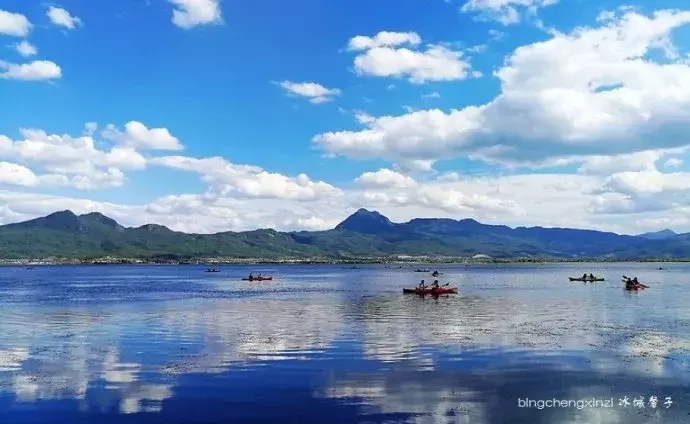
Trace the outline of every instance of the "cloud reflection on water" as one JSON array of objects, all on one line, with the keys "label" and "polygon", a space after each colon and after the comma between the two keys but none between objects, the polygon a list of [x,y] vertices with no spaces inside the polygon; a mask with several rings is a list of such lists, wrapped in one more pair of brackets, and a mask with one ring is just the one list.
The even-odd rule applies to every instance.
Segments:
[{"label": "cloud reflection on water", "polygon": [[[324,369],[336,376],[310,389],[315,398],[352,402],[354,398],[384,413],[406,413],[413,422],[498,422],[490,396],[515,396],[518,385],[549,385],[547,374],[565,376],[582,371],[582,376],[561,379],[560,396],[580,396],[604,388],[607,380],[628,376],[642,386],[669,379],[687,384],[689,343],[682,330],[666,331],[639,327],[639,310],[602,307],[621,298],[620,293],[599,291],[611,298],[586,297],[598,287],[573,286],[581,295],[568,297],[539,292],[539,287],[526,291],[516,282],[503,292],[489,291],[466,276],[459,295],[435,299],[404,296],[382,276],[363,276],[362,286],[378,288],[362,297],[359,285],[349,291],[342,288],[353,283],[339,271],[334,291],[321,282],[317,292],[299,293],[299,282],[284,282],[279,292],[254,288],[246,295],[238,295],[233,282],[202,284],[176,282],[169,288],[156,279],[157,289],[148,288],[137,295],[136,283],[126,290],[133,299],[94,305],[78,300],[68,305],[6,304],[0,315],[6,334],[0,341],[0,391],[14,396],[17,402],[30,403],[46,399],[73,399],[85,410],[106,410],[114,403],[120,413],[164,412],[165,406],[181,400],[180,390],[195,384],[234,384],[227,377],[243,371],[256,372],[261,366],[277,376],[286,373],[293,379],[323,377]],[[551,415],[558,422],[626,422],[623,415],[611,410],[582,410],[570,415]],[[495,381],[506,380],[513,391],[501,392]],[[353,377],[342,370],[357,367],[368,370]],[[552,367],[540,374],[530,368]],[[169,298],[182,292],[183,300]],[[264,384],[282,384],[268,380]]]}]

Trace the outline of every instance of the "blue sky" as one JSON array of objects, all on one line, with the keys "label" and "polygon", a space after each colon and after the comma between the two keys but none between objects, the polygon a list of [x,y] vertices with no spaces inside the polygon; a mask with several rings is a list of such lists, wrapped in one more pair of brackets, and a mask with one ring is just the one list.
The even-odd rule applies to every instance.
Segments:
[{"label": "blue sky", "polygon": [[[327,228],[358,207],[377,208],[398,221],[418,216],[468,217],[514,225],[557,225],[639,232],[666,226],[690,231],[687,203],[690,186],[677,183],[687,171],[685,156],[690,111],[682,97],[689,64],[690,28],[684,1],[631,2],[559,0],[454,0],[316,1],[157,0],[32,2],[5,0],[0,8],[0,131],[8,147],[0,152],[1,223],[6,223],[51,212],[51,208],[103,211],[132,226],[154,220],[182,230],[206,232],[269,226],[282,229]],[[660,76],[678,98],[670,99],[653,76]],[[175,139],[182,149],[160,148]]]}]

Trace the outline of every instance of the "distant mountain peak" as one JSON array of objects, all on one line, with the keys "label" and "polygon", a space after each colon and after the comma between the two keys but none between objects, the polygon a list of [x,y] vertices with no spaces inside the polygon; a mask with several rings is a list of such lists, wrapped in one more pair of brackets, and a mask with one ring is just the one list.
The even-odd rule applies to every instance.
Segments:
[{"label": "distant mountain peak", "polygon": [[70,210],[62,210],[64,211],[60,211],[54,212],[44,217],[44,218],[48,219],[63,218],[77,218],[76,214]]},{"label": "distant mountain peak", "polygon": [[169,230],[169,228],[163,225],[150,223],[148,224],[144,224],[137,228],[148,230],[150,231],[157,230]]},{"label": "distant mountain peak", "polygon": [[370,211],[361,207],[355,212],[335,227],[336,230],[346,230],[364,233],[377,233],[388,230],[394,227],[394,224],[388,218],[376,211]]},{"label": "distant mountain peak", "polygon": [[97,212],[92,212],[86,214],[80,215],[78,218],[83,221],[91,223],[92,222],[101,224],[112,227],[121,227],[119,223],[113,219],[101,213]]},{"label": "distant mountain peak", "polygon": [[658,240],[670,238],[677,236],[678,234],[673,231],[669,229],[665,229],[659,231],[640,234],[637,236],[644,238],[652,240]]}]

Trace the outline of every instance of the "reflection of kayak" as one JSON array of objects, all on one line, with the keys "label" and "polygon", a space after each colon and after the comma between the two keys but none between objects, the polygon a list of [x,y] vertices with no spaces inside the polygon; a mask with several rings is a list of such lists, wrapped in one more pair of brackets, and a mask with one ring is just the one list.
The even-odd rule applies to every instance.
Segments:
[{"label": "reflection of kayak", "polygon": [[272,279],[272,277],[255,277],[251,278],[242,278],[243,281],[271,281]]},{"label": "reflection of kayak", "polygon": [[421,290],[417,288],[413,289],[403,289],[403,294],[414,294],[423,295],[430,294],[435,295],[446,294],[450,294],[457,293],[458,288],[444,287],[440,287],[442,288],[432,289],[429,288]]},{"label": "reflection of kayak", "polygon": [[588,278],[584,279],[581,277],[577,278],[569,277],[569,280],[572,281],[595,282],[593,281],[605,281],[605,278],[596,278],[592,279]]}]

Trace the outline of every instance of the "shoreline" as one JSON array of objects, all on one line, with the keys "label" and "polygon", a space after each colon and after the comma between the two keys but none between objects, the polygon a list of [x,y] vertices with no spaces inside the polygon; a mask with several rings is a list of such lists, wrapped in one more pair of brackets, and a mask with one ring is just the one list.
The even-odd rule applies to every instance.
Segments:
[{"label": "shoreline", "polygon": [[588,258],[575,259],[555,258],[506,258],[488,259],[456,258],[411,258],[344,258],[340,259],[332,258],[288,258],[282,259],[260,258],[202,258],[185,260],[162,258],[107,258],[87,259],[65,258],[25,259],[0,259],[0,266],[27,266],[90,265],[109,266],[118,265],[195,265],[212,267],[216,266],[245,265],[395,265],[401,268],[419,265],[475,265],[528,264],[536,265],[557,264],[592,263],[683,263],[690,262],[689,258],[656,258],[634,259]]}]

